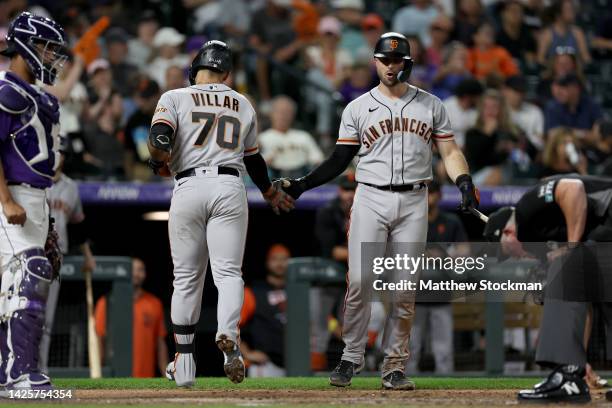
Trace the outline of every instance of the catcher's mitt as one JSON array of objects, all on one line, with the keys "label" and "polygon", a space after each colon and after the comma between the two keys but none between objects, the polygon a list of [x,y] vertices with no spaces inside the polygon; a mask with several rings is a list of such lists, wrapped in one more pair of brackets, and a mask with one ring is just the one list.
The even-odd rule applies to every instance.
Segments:
[{"label": "catcher's mitt", "polygon": [[54,219],[50,217],[49,224],[49,229],[45,245],[45,254],[52,267],[52,280],[59,278],[60,271],[63,259],[63,255],[60,248],[59,243],[59,237],[54,227]]}]

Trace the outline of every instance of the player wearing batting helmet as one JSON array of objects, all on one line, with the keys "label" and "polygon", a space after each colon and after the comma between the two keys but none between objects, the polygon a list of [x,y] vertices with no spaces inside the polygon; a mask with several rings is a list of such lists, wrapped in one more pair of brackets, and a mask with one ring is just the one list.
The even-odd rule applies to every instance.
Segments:
[{"label": "player wearing batting helmet", "polygon": [[[478,205],[477,193],[472,181],[464,156],[454,140],[451,126],[445,107],[438,98],[408,83],[412,65],[408,40],[402,34],[390,32],[382,35],[378,41],[373,55],[380,84],[370,91],[350,103],[343,112],[336,148],[330,157],[308,175],[296,180],[285,180],[285,190],[296,199],[307,190],[328,182],[341,174],[356,155],[360,158],[356,171],[357,186],[350,221],[348,286],[345,305],[343,336],[345,346],[341,361],[330,376],[330,384],[341,387],[350,386],[353,375],[363,369],[368,325],[371,312],[371,287],[361,284],[366,278],[362,273],[362,242],[390,244],[401,243],[424,244],[427,233],[427,185],[432,179],[432,144],[436,144],[451,179],[455,181],[462,194],[461,208],[466,211]],[[386,322],[384,337],[384,359],[381,376],[383,388],[407,390],[414,389],[414,383],[404,375],[409,353],[408,342],[414,314],[414,293],[400,293]],[[384,245],[378,245],[373,257],[385,257]],[[414,252],[407,256],[417,256],[418,245],[412,245]]]},{"label": "player wearing batting helmet", "polygon": [[[612,289],[609,264],[603,265],[596,254],[601,248],[578,244],[585,241],[604,242],[612,241],[612,179],[573,175],[559,175],[544,180],[524,194],[515,207],[504,207],[493,213],[485,226],[484,235],[490,241],[499,242],[504,256],[522,257],[530,255],[538,256],[550,265],[542,320],[536,355],[536,363],[554,370],[547,378],[532,389],[519,391],[517,398],[521,401],[564,402],[590,402],[589,388],[585,381],[586,351],[583,336],[591,302],[600,304],[608,331],[612,325],[612,299],[606,295]],[[607,337],[608,356],[612,351],[612,336]],[[550,250],[547,246],[552,242],[558,243],[556,249]]]}]

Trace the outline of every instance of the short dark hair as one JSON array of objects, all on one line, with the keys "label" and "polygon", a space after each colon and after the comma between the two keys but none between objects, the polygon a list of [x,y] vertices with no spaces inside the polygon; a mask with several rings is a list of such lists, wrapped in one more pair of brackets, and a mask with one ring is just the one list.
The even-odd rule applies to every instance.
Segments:
[{"label": "short dark hair", "polygon": [[480,96],[484,93],[484,88],[482,84],[477,80],[472,78],[462,80],[454,89],[454,93],[457,97],[470,96]]}]

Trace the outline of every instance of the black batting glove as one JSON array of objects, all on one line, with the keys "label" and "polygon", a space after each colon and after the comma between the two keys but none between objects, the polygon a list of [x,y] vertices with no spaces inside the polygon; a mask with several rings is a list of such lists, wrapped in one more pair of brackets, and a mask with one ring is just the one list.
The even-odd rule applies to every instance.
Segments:
[{"label": "black batting glove", "polygon": [[294,199],[297,200],[307,189],[304,177],[297,179],[293,179],[287,178],[281,179],[282,183],[282,187],[283,191]]},{"label": "black batting glove", "polygon": [[461,202],[459,206],[459,210],[465,213],[470,213],[470,209],[477,209],[479,205],[479,194],[478,190],[474,185],[471,176],[467,174],[463,174],[458,176],[455,182],[462,195]]}]

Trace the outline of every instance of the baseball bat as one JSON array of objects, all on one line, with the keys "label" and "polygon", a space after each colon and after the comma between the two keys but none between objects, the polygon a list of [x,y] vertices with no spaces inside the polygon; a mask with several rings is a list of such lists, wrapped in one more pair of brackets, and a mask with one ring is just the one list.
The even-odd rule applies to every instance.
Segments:
[{"label": "baseball bat", "polygon": [[101,366],[100,353],[97,335],[95,331],[94,309],[92,283],[92,271],[84,271],[86,286],[87,319],[88,321],[88,341],[90,376],[90,378],[101,378]]},{"label": "baseball bat", "polygon": [[489,219],[489,217],[488,217],[478,210],[474,208],[469,208],[470,212],[477,217],[482,221],[485,223],[487,223]]}]

